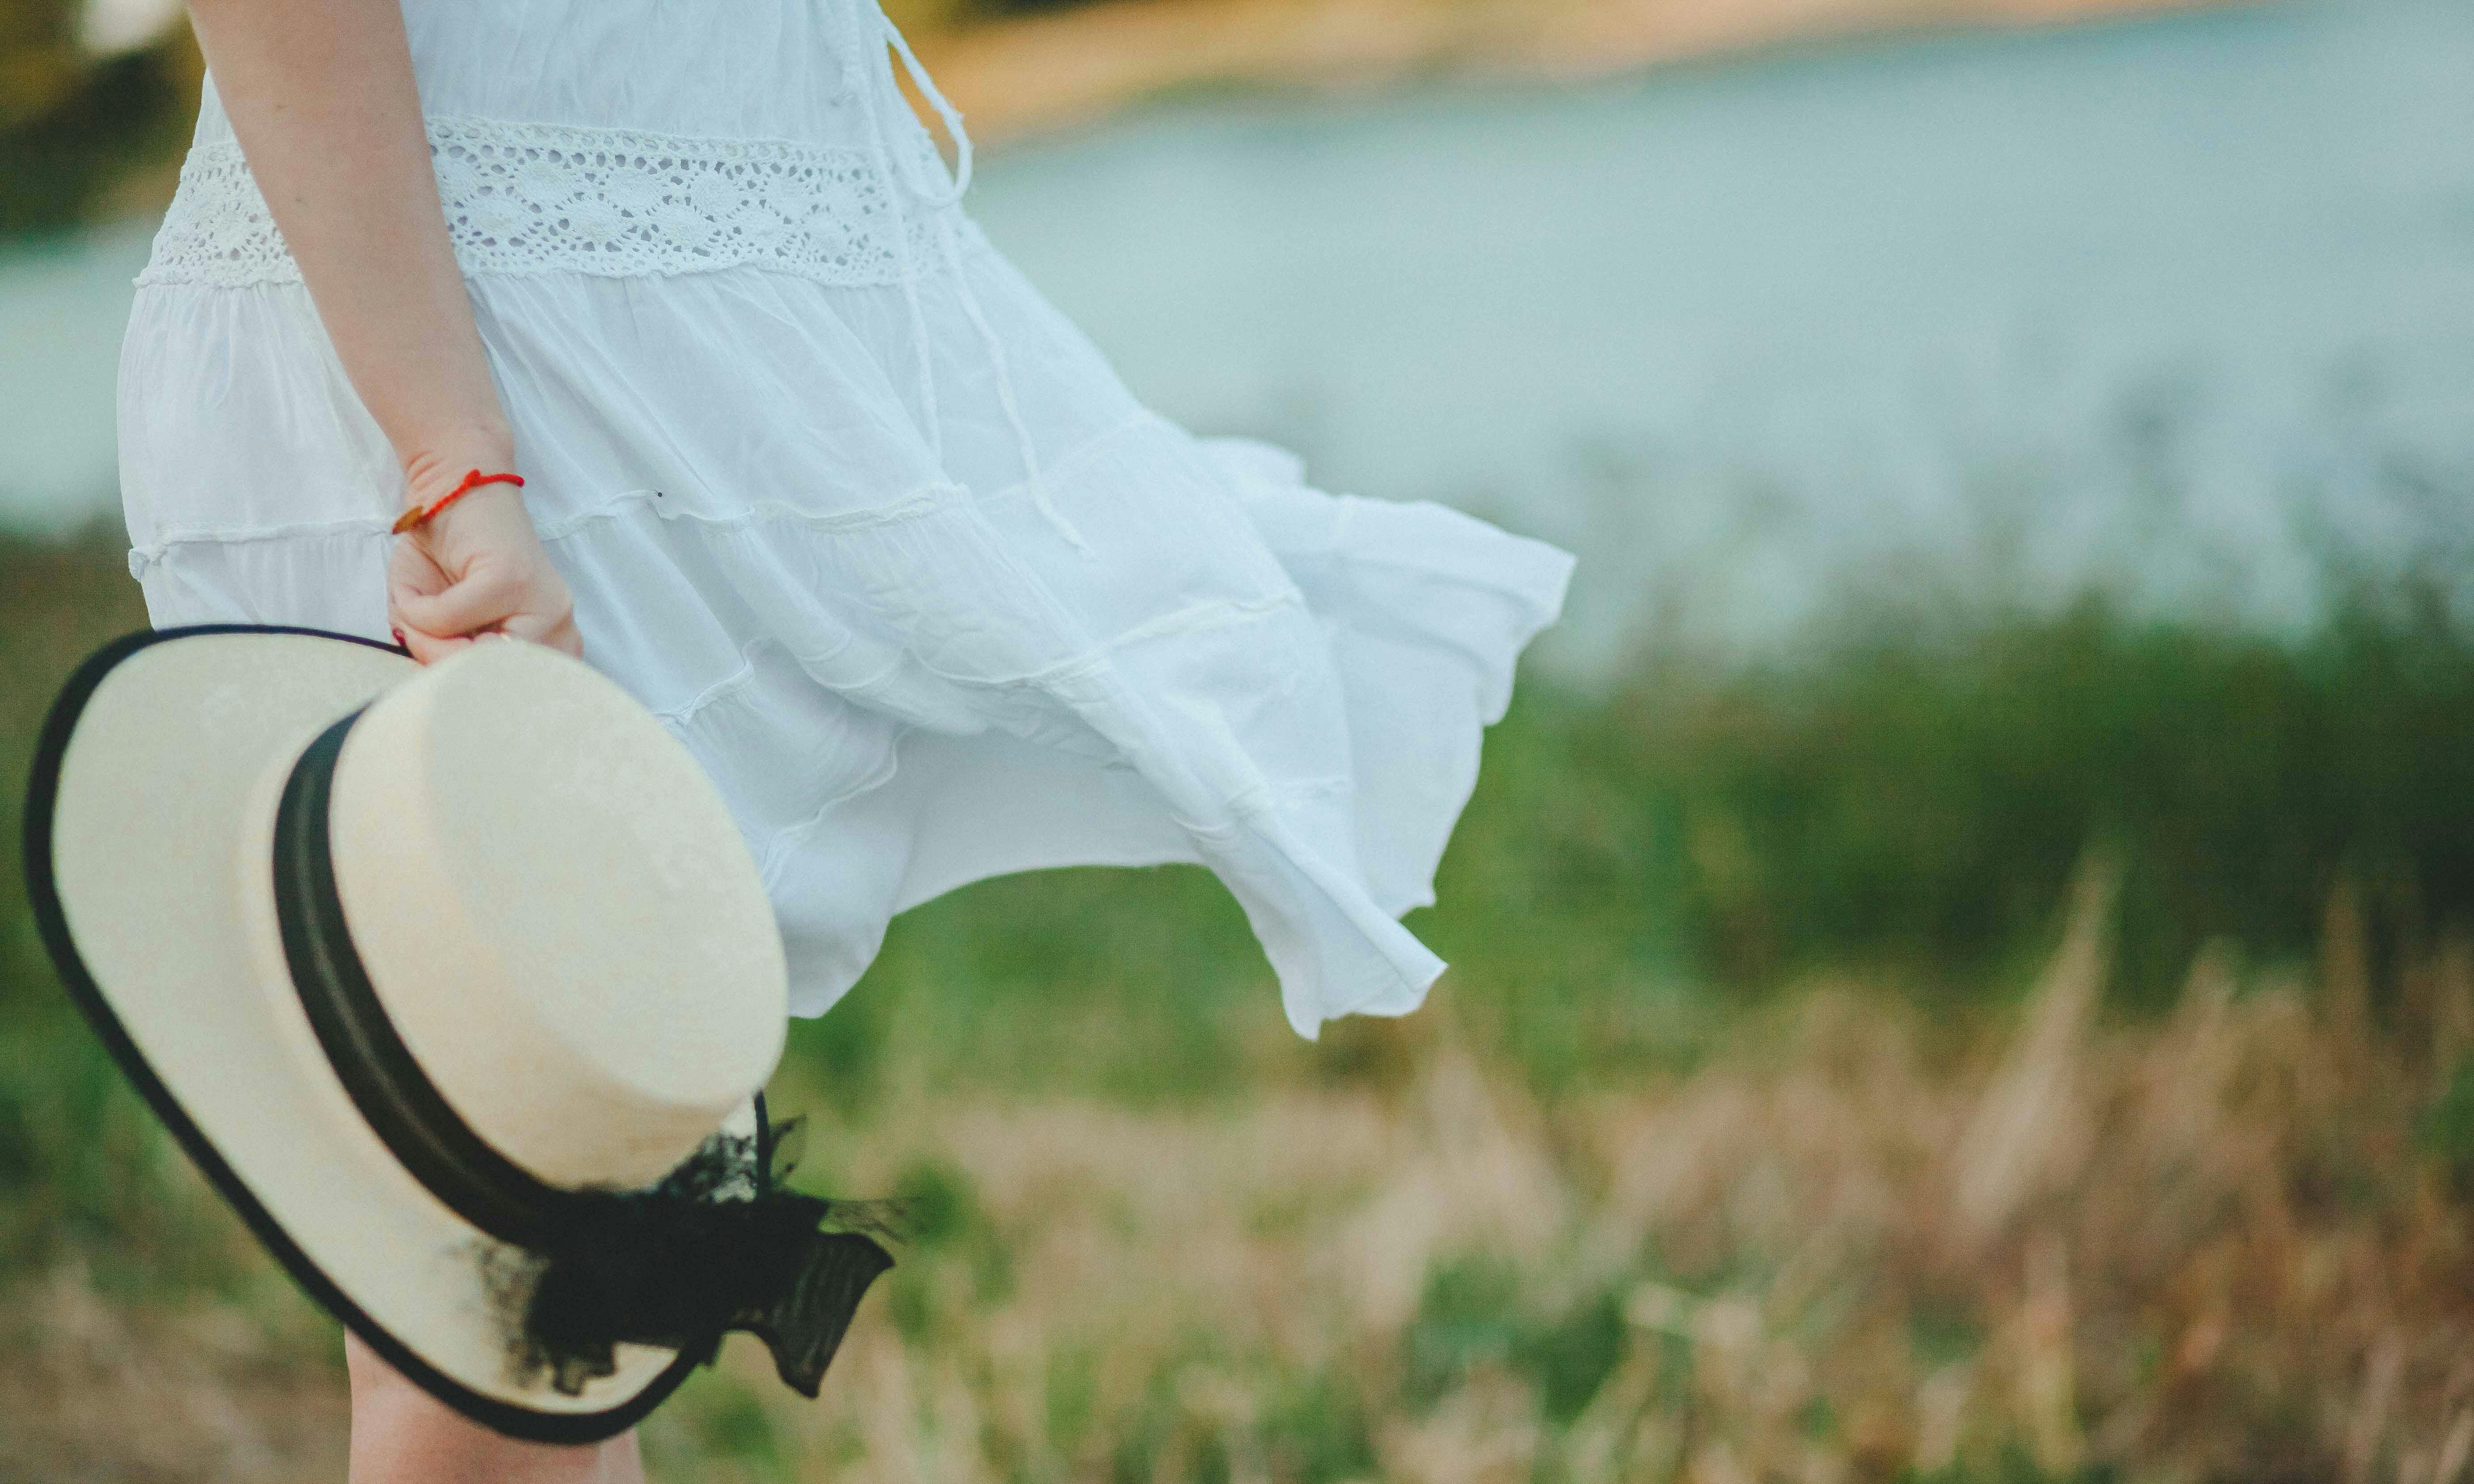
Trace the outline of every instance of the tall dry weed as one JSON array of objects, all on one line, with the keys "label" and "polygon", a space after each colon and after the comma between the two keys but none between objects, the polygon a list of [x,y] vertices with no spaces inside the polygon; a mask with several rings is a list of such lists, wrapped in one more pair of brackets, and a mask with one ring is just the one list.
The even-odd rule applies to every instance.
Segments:
[{"label": "tall dry weed", "polygon": [[[737,1345],[649,1428],[655,1472],[675,1480],[1403,1480],[1453,1484],[1526,1481],[2122,1477],[2456,1484],[2474,1456],[2474,1239],[2455,1167],[2417,1133],[2474,1033],[2474,950],[2454,938],[2403,959],[2386,986],[2337,898],[2316,993],[2211,947],[2167,1017],[2113,1024],[2099,1011],[2118,876],[2083,871],[2057,949],[2026,1002],[1953,1042],[1904,999],[1818,984],[1776,1016],[1747,1020],[1717,1057],[1656,1085],[1541,1100],[1457,1038],[1441,1010],[1397,1030],[1382,1078],[1283,1085],[1248,1103],[1164,1111],[914,1088],[864,1122],[813,1130],[839,1186],[909,1190],[929,1215],[918,1243],[872,1301],[816,1406],[781,1395],[759,1353]],[[67,1273],[20,1290],[8,1318],[19,1346],[0,1383],[12,1449],[0,1477],[283,1480],[331,1468],[340,1377],[214,1305],[108,1304]]]}]

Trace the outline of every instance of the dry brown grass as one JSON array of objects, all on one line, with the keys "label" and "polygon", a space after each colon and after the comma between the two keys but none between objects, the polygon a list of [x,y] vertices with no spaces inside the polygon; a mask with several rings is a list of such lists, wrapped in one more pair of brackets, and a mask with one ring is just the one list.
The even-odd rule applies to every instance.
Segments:
[{"label": "dry brown grass", "polygon": [[[2375,1026],[2368,955],[2345,898],[2331,910],[2319,981],[2239,982],[2226,955],[2204,955],[2169,1019],[2118,1026],[2098,1015],[2108,886],[2092,876],[2041,983],[2018,1016],[1953,1030],[1894,996],[1823,984],[1745,1023],[1714,1061],[1659,1086],[1540,1105],[1458,1042],[1442,1009],[1399,1024],[1388,1071],[1346,1087],[1283,1086],[1222,1111],[1141,1112],[1075,1101],[995,1106],[958,1089],[896,1094],[862,1126],[813,1130],[839,1185],[920,1193],[928,1231],[865,1314],[817,1406],[782,1394],[740,1342],[651,1426],[655,1470],[672,1479],[1648,1479],[2119,1476],[2168,1479],[2299,1477],[2451,1484],[2474,1453],[2474,1227],[2414,1129],[2474,1032],[2474,954],[2447,945],[2401,969]],[[334,1479],[342,1416],[330,1339],[261,1271],[238,1297],[152,1304],[104,1302],[72,1271],[21,1285],[0,1321],[1,1476],[33,1479]]]},{"label": "dry brown grass", "polygon": [[120,1484],[124,1481],[249,1480],[255,1484],[337,1484],[344,1476],[345,1408],[334,1341],[300,1300],[283,1291],[267,1303],[198,1300],[176,1304],[118,1303],[96,1292],[81,1265],[68,1264],[14,1287],[0,1318],[0,1480],[32,1484]]}]

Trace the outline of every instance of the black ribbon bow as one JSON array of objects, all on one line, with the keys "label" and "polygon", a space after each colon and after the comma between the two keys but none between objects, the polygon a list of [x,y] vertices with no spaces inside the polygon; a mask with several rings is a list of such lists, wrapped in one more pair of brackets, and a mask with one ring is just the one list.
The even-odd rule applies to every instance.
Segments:
[{"label": "black ribbon bow", "polygon": [[312,1029],[357,1110],[408,1173],[490,1239],[477,1244],[484,1285],[505,1327],[511,1369],[527,1377],[546,1369],[557,1391],[576,1396],[591,1378],[615,1375],[617,1344],[652,1344],[710,1362],[724,1332],[742,1329],[764,1341],[785,1382],[812,1399],[867,1285],[893,1261],[879,1243],[856,1231],[824,1231],[829,1223],[892,1233],[891,1209],[880,1204],[835,1202],[784,1189],[776,1177],[778,1134],[758,1095],[754,1136],[715,1135],[657,1185],[642,1190],[555,1188],[516,1164],[469,1127],[426,1077],[385,1012],[354,949],[333,875],[327,824],[333,769],[357,711],[316,738],[294,766],[278,806],[272,865],[278,922],[288,969]]},{"label": "black ribbon bow", "polygon": [[[745,1145],[771,1142],[719,1137],[651,1190],[577,1192],[562,1218],[571,1229],[530,1262],[514,1358],[527,1372],[547,1368],[555,1389],[573,1396],[592,1378],[615,1374],[617,1343],[655,1344],[708,1362],[727,1330],[749,1332],[769,1348],[782,1381],[809,1398],[817,1396],[823,1375],[869,1284],[893,1262],[881,1244],[859,1232],[823,1230],[828,1221],[849,1221],[855,1207],[779,1188],[768,1158],[746,1159]],[[729,1193],[752,1173],[757,1188],[752,1199]],[[883,1228],[878,1207],[863,1218]]]}]

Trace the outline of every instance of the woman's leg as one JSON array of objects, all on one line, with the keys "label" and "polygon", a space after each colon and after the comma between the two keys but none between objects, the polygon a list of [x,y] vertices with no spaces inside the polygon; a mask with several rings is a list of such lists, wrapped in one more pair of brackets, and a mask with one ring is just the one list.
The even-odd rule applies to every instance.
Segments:
[{"label": "woman's leg", "polygon": [[642,1484],[643,1472],[634,1430],[596,1446],[560,1447],[514,1441],[491,1431],[450,1410],[396,1371],[357,1338],[347,1333],[346,1346],[352,1399],[349,1484]]}]

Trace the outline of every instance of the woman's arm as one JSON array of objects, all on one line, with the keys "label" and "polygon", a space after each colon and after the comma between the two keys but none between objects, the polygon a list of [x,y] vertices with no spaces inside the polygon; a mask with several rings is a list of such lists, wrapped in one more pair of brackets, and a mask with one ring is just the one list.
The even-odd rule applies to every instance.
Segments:
[{"label": "woman's arm", "polygon": [[[426,142],[399,0],[191,0],[192,20],[233,130],[352,386],[399,455],[410,503],[445,494],[469,469],[513,470],[513,443],[447,231]],[[484,633],[502,633],[579,652],[567,588],[543,551],[515,488],[497,484],[475,490],[397,543],[389,564],[389,613],[424,663]]]}]

